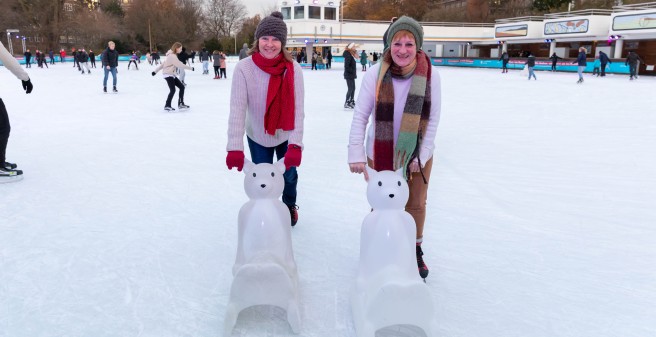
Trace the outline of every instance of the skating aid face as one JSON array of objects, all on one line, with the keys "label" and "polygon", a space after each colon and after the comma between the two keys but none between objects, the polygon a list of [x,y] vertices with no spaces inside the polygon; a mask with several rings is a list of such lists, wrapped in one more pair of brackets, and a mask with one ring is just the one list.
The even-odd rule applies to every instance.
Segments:
[{"label": "skating aid face", "polygon": [[378,172],[372,169],[367,166],[367,170],[369,177],[367,192],[367,198],[370,204],[373,209],[403,209],[405,206],[409,197],[409,191],[407,183],[402,175],[402,170],[395,171],[384,171]]},{"label": "skating aid face", "polygon": [[272,198],[276,199],[282,194],[284,187],[284,181],[283,174],[285,171],[284,161],[280,161],[273,164],[263,163],[259,164],[255,164],[245,159],[244,170],[245,175],[244,184],[244,190],[250,199],[257,199]]}]

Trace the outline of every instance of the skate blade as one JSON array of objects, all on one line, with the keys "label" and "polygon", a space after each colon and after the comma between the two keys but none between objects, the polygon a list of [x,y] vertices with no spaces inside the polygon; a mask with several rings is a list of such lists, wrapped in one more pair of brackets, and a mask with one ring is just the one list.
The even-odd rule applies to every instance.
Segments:
[{"label": "skate blade", "polygon": [[23,175],[15,175],[17,176],[5,177],[0,177],[0,184],[7,183],[17,182],[22,180],[23,179]]}]

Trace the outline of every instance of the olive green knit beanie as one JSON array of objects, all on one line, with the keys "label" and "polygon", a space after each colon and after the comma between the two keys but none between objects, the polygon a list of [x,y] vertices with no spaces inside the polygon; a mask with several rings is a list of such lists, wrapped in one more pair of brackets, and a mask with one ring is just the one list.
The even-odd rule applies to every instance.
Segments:
[{"label": "olive green knit beanie", "polygon": [[390,25],[388,32],[387,39],[387,45],[391,46],[391,42],[395,34],[403,30],[409,31],[414,37],[417,45],[417,50],[421,50],[423,43],[423,36],[424,34],[422,26],[415,20],[407,16],[402,16]]}]

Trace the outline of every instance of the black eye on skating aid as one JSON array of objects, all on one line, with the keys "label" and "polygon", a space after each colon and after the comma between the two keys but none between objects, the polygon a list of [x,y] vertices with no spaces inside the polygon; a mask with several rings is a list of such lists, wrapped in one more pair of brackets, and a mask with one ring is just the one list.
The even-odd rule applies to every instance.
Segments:
[{"label": "black eye on skating aid", "polygon": [[271,176],[274,177],[275,177],[275,176],[274,172],[271,172]]},{"label": "black eye on skating aid", "polygon": [[256,177],[256,173],[253,173],[253,177]]},{"label": "black eye on skating aid", "polygon": [[398,186],[401,186],[401,182],[399,180],[398,182]]},{"label": "black eye on skating aid", "polygon": [[378,183],[378,186],[382,186],[382,182],[380,180]]}]

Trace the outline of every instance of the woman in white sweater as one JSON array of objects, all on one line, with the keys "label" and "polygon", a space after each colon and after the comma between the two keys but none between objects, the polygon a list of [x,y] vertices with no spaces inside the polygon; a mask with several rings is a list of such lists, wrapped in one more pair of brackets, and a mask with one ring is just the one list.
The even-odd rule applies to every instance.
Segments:
[{"label": "woman in white sweater", "polygon": [[284,49],[287,36],[287,28],[280,12],[274,12],[260,22],[255,33],[256,40],[249,56],[239,61],[232,76],[231,96],[226,163],[229,169],[236,168],[241,171],[244,164],[244,134],[246,134],[251,156],[251,161],[256,164],[265,162],[273,163],[274,152],[280,160],[283,156],[286,169],[284,174],[285,184],[282,201],[289,207],[292,227],[296,224],[298,217],[296,201],[297,193],[296,189],[298,176],[296,168],[301,163],[304,111],[303,73],[299,64],[294,61],[289,53]]},{"label": "woman in white sweater", "polygon": [[169,87],[170,91],[168,95],[164,109],[167,111],[175,111],[175,109],[171,107],[171,102],[177,87],[179,88],[179,96],[178,105],[179,109],[187,109],[190,107],[184,103],[184,97],[185,87],[182,82],[178,79],[176,70],[177,68],[188,69],[194,71],[193,67],[184,64],[179,60],[177,56],[182,50],[182,44],[179,42],[175,42],[167,53],[164,61],[151,73],[153,77],[158,71],[163,69],[163,76]]},{"label": "woman in white sweater", "polygon": [[[428,268],[423,260],[422,242],[426,211],[427,190],[433,161],[434,142],[440,114],[440,77],[431,64],[430,59],[421,49],[423,41],[423,29],[415,19],[403,16],[391,25],[387,36],[389,48],[385,50],[382,61],[372,67],[364,76],[354,112],[349,141],[348,160],[351,172],[364,174],[367,180],[366,164],[378,171],[402,169],[409,186],[409,199],[404,209],[415,219],[417,233],[416,254],[419,274],[424,279],[428,274]],[[371,123],[369,127],[365,148],[365,131],[371,115]]]}]

